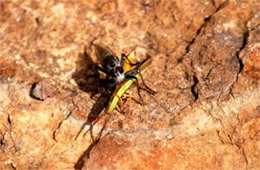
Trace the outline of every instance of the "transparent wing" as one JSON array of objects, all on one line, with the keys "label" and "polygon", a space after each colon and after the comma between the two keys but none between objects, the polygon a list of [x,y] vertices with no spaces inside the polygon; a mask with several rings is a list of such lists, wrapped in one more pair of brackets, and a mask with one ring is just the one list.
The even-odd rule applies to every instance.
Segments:
[{"label": "transparent wing", "polygon": [[94,46],[95,52],[98,58],[101,62],[108,56],[115,56],[114,52],[108,47],[105,45],[101,43],[97,43],[99,44],[94,44]]}]

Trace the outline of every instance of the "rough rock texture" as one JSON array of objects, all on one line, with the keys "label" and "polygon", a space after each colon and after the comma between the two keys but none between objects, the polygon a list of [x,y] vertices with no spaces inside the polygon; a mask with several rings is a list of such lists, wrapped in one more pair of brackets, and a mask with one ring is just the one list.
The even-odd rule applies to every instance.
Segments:
[{"label": "rough rock texture", "polygon": [[[62,169],[66,168],[87,169],[260,169],[260,0],[195,0],[144,0],[130,1],[124,0],[52,1],[29,1],[19,0],[15,1],[1,0],[0,6],[0,169]],[[105,43],[119,55],[134,50],[139,54],[145,51],[153,56],[153,64],[144,76],[146,83],[158,93],[154,96],[141,91],[146,105],[141,106],[129,98],[124,104],[125,114],[114,111],[112,115],[104,115],[103,110],[108,98],[101,94],[97,94],[99,81],[89,75],[95,74],[94,65],[97,60],[91,45],[95,40]],[[137,98],[136,88],[132,87],[129,91]],[[91,126],[96,119],[100,119],[95,125]]]}]

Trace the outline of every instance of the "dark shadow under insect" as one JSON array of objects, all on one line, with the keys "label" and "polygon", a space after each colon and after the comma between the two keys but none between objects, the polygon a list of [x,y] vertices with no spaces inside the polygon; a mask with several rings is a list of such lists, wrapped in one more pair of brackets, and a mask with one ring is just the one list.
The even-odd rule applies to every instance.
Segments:
[{"label": "dark shadow under insect", "polygon": [[[96,76],[92,76],[94,75],[98,75],[99,74],[95,68],[95,64],[92,59],[87,53],[85,48],[84,52],[78,55],[78,59],[76,65],[76,71],[74,72],[72,76],[75,81],[77,84],[80,90],[90,94],[91,98],[95,98],[96,95],[100,93],[100,88],[106,84],[106,83],[101,80]],[[95,120],[106,106],[109,100],[110,95],[109,97],[107,94],[102,94],[97,98],[94,100],[96,101],[92,107],[87,119],[86,124],[91,124],[92,121]]]},{"label": "dark shadow under insect", "polygon": [[[80,134],[84,129],[87,125],[91,125],[90,130],[91,130],[94,123],[99,116],[100,114],[106,107],[111,96],[105,93],[100,93],[100,89],[104,89],[106,84],[106,80],[103,80],[98,77],[99,73],[97,71],[95,67],[95,64],[92,59],[88,54],[85,46],[84,52],[78,55],[78,59],[76,65],[76,71],[72,76],[79,88],[81,90],[90,94],[91,98],[93,98],[95,101],[89,113],[88,114],[87,120],[82,124],[81,128],[77,134],[76,135],[75,140],[77,139]],[[99,96],[97,97],[98,94],[100,94]]]}]

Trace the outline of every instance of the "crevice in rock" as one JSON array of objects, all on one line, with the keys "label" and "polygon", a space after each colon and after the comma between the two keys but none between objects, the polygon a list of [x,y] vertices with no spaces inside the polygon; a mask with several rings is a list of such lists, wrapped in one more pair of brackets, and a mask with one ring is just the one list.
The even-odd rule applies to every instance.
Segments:
[{"label": "crevice in rock", "polygon": [[238,147],[238,148],[241,152],[243,158],[244,158],[246,165],[246,170],[248,165],[248,160],[244,149],[240,144],[236,143],[233,144]]},{"label": "crevice in rock", "polygon": [[198,78],[194,75],[193,78],[194,83],[193,84],[191,87],[191,91],[194,97],[195,101],[194,102],[198,99],[199,96],[198,93],[195,88],[196,88],[196,87],[199,82]]},{"label": "crevice in rock", "polygon": [[215,9],[216,7],[216,5],[214,0],[211,0],[212,5]]},{"label": "crevice in rock", "polygon": [[239,149],[241,152],[243,158],[244,158],[246,165],[246,170],[248,165],[248,160],[244,149],[241,145],[237,144],[235,144]]},{"label": "crevice in rock", "polygon": [[244,148],[242,146],[242,154],[245,160],[246,164],[247,167],[248,165],[248,161]]},{"label": "crevice in rock", "polygon": [[9,125],[12,126],[12,123],[10,115],[8,114],[7,120]]},{"label": "crevice in rock", "polygon": [[[236,58],[239,65],[239,69],[235,75],[234,76],[234,80],[228,88],[227,90],[229,95],[233,97],[234,99],[235,97],[232,90],[234,88],[234,84],[238,81],[238,78],[244,67],[244,65],[242,59],[239,57],[240,53],[245,47],[248,43],[249,32],[248,27],[246,31],[244,31],[242,41],[241,47],[236,51],[235,56],[232,56]],[[219,96],[217,100],[218,102],[221,97],[222,95],[223,97],[223,91],[220,96]]]},{"label": "crevice in rock", "polygon": [[243,158],[244,158],[246,164],[246,168],[247,170],[248,162],[248,161],[244,148],[238,144],[234,142],[232,136],[226,133],[225,131],[221,130],[225,136],[226,135],[228,137],[229,141],[227,142],[224,141],[220,134],[220,130],[215,131],[217,132],[217,135],[219,139],[222,144],[229,144],[233,146],[235,146],[239,149],[237,150],[240,150]]},{"label": "crevice in rock", "polygon": [[[223,127],[224,129],[224,127],[220,119],[218,119],[220,122],[222,127],[221,131],[225,134],[224,135],[228,137],[229,141],[228,143],[232,145],[237,147],[241,152],[243,158],[244,158],[246,164],[246,168],[248,165],[248,161],[244,148],[240,145],[242,144],[236,143],[238,142],[234,141],[233,136],[234,133],[236,133],[235,130],[235,126],[233,129],[233,133],[231,134],[225,132],[227,131],[224,131]],[[227,115],[226,113],[221,106],[218,105],[218,106],[223,114],[226,115]],[[219,130],[217,131],[220,141],[226,143],[228,142],[224,142],[221,138],[220,133],[219,135]],[[240,123],[240,120],[237,116],[237,118]]]},{"label": "crevice in rock", "polygon": [[[225,127],[221,119],[214,116],[211,112],[211,110],[201,109],[206,113],[213,119],[219,122],[222,128],[224,128]],[[201,102],[199,103],[202,105],[203,105]],[[220,107],[220,106],[219,105],[219,107]],[[222,129],[222,131],[223,131],[223,130]],[[218,133],[219,133],[219,132],[218,131]]]},{"label": "crevice in rock", "polygon": [[12,122],[10,114],[8,114],[7,120],[10,127],[9,131],[11,140],[12,140],[15,151],[16,153],[18,150],[18,149],[16,145],[15,141],[12,134],[13,133],[12,130]]},{"label": "crevice in rock", "polygon": [[244,67],[243,61],[242,60],[239,56],[241,51],[244,49],[248,42],[249,32],[248,28],[243,34],[243,39],[242,44],[238,51],[236,52],[235,57],[237,58],[239,65],[239,69],[235,76],[235,79],[231,86],[229,88],[229,94],[234,97],[234,95],[232,91],[233,88],[235,83],[238,81],[238,78]]},{"label": "crevice in rock", "polygon": [[[221,129],[216,131],[218,132],[217,133],[218,137],[222,144],[228,144],[234,146],[236,145],[233,143],[233,139],[231,135],[227,133],[226,132],[225,130]],[[221,136],[220,132],[222,132],[224,137]],[[225,141],[224,139],[225,139],[226,136],[228,140]]]},{"label": "crevice in rock", "polygon": [[[206,17],[204,20],[204,22],[196,32],[195,36],[191,39],[192,40],[188,42],[188,44],[185,49],[185,54],[184,55],[188,54],[190,50],[191,45],[193,44],[200,33],[202,29],[206,24],[211,16],[210,17]],[[181,58],[183,58],[182,56]]]},{"label": "crevice in rock", "polygon": [[[191,45],[194,43],[200,33],[202,29],[203,28],[204,28],[209,21],[210,21],[211,17],[221,9],[226,6],[227,2],[228,1],[224,1],[215,11],[216,12],[214,12],[210,15],[209,16],[204,18],[204,23],[200,26],[196,32],[195,36],[191,39],[185,49],[185,53],[184,55],[188,53],[189,53]],[[213,2],[212,3],[212,4],[215,8],[215,3]],[[182,56],[181,58],[183,58]]]},{"label": "crevice in rock", "polygon": [[1,131],[0,145],[0,147],[4,145],[5,134],[7,133],[3,133],[3,135]]},{"label": "crevice in rock", "polygon": [[10,164],[12,169],[16,170],[16,166],[11,162]]},{"label": "crevice in rock", "polygon": [[188,54],[193,43],[194,43],[198,36],[201,32],[202,28],[204,28],[210,20],[214,14],[216,14],[219,10],[223,8],[227,5],[228,1],[224,1],[221,5],[220,4],[218,8],[215,7],[215,3],[214,0],[212,0],[212,4],[216,9],[212,14],[204,18],[204,22],[201,25],[196,32],[195,36],[191,39],[191,41],[186,42],[188,43],[185,49],[185,53],[180,57],[178,59],[178,63],[181,63],[185,55]]},{"label": "crevice in rock", "polygon": [[239,64],[239,72],[236,74],[239,75],[243,69],[244,65],[240,57],[239,56],[240,52],[244,49],[248,42],[249,32],[248,30],[243,33],[243,38],[242,45],[236,53],[235,57],[236,56],[237,57]]}]

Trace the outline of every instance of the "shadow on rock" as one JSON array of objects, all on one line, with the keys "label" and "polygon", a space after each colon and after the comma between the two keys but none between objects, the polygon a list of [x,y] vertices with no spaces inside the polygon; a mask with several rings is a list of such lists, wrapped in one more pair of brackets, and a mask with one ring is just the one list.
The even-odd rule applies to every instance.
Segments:
[{"label": "shadow on rock", "polygon": [[102,85],[105,84],[105,80],[103,80],[99,78],[99,74],[95,68],[96,63],[94,63],[92,59],[87,53],[85,48],[84,52],[79,54],[78,57],[76,64],[76,71],[73,75],[73,78],[77,84],[80,89],[81,90],[85,92],[90,94],[91,98],[96,101],[92,107],[90,112],[86,121],[82,126],[78,134],[77,134],[75,139],[78,139],[77,138],[81,132],[82,132],[86,125],[90,125],[93,126],[93,122],[96,121],[100,114],[107,105],[109,100],[110,96],[104,93],[100,93],[100,89],[104,86]]},{"label": "shadow on rock", "polygon": [[79,53],[78,56],[76,64],[76,70],[72,77],[76,82],[79,88],[83,91],[91,94],[92,97],[98,93],[98,86],[100,82],[99,81],[98,77],[99,75],[96,69],[95,68],[95,64],[90,56],[87,54],[86,49],[85,49],[83,53]]}]

